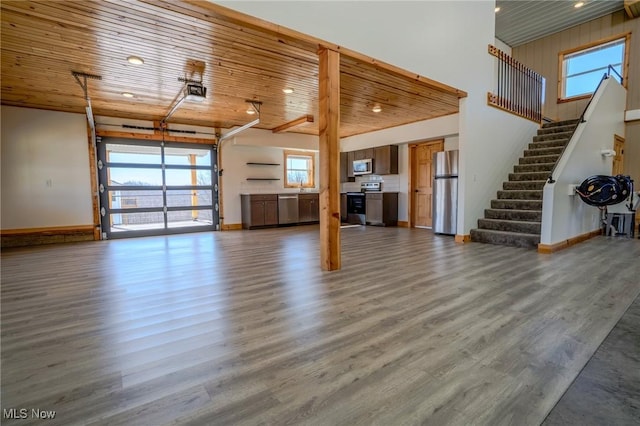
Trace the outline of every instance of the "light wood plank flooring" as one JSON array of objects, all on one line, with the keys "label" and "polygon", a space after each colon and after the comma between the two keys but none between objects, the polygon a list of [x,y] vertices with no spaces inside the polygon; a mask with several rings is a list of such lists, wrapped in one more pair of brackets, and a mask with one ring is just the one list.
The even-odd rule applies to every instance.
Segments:
[{"label": "light wood plank flooring", "polygon": [[632,304],[604,341],[590,360],[544,421],[543,426],[585,425],[594,426],[640,426],[640,296]]},{"label": "light wood plank flooring", "polygon": [[[164,424],[215,425],[239,424],[388,425],[421,424],[446,425],[539,425],[640,291],[640,240],[599,237],[552,255],[542,255],[530,250],[473,243],[461,245],[425,230],[365,227],[342,229],[343,269],[332,273],[319,270],[318,226],[183,235],[3,250],[2,260],[2,408],[56,410],[56,417],[45,424],[159,425]],[[30,414],[26,420],[3,419],[2,424],[40,424]]]}]

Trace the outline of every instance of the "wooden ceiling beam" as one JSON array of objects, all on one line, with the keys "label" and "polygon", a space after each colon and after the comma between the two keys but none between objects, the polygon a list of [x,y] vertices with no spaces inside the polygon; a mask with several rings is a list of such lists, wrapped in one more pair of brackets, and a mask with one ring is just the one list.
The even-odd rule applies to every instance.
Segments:
[{"label": "wooden ceiling beam", "polygon": [[278,133],[300,125],[314,122],[314,116],[309,114],[303,116],[283,124],[272,129],[272,133]]}]

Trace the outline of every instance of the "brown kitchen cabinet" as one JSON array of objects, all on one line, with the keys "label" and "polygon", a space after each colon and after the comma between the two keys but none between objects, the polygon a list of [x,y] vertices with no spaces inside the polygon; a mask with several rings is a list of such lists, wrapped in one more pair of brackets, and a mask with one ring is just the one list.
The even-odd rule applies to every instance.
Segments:
[{"label": "brown kitchen cabinet", "polygon": [[379,193],[366,193],[366,210],[365,219],[367,225],[390,226],[397,226],[398,208],[398,192],[381,192]]},{"label": "brown kitchen cabinet", "polygon": [[349,151],[351,152],[347,152],[347,177],[352,180],[355,181],[355,177],[353,169],[353,162],[355,159],[355,151]]},{"label": "brown kitchen cabinet", "polygon": [[398,145],[385,145],[387,146],[375,147],[374,150],[374,154],[373,173],[379,175],[383,175],[398,174]]},{"label": "brown kitchen cabinet", "polygon": [[242,225],[243,229],[251,229],[259,227],[278,226],[278,199],[276,194],[241,194],[241,207]]},{"label": "brown kitchen cabinet", "polygon": [[299,193],[298,196],[298,213],[299,217],[298,222],[301,223],[315,223],[319,222],[319,195],[314,193],[315,194],[309,194]]},{"label": "brown kitchen cabinet", "polygon": [[354,160],[374,159],[374,148],[367,148],[369,149],[365,149],[354,151]]},{"label": "brown kitchen cabinet", "polygon": [[[353,173],[353,160],[349,161],[349,152],[340,152],[340,182],[354,182],[355,180]],[[349,175],[349,169],[351,169],[351,175]]]},{"label": "brown kitchen cabinet", "polygon": [[[387,145],[378,147],[346,152],[341,153],[341,182],[351,182],[355,181],[355,176],[353,172],[353,161],[358,160],[373,159],[373,174],[380,175],[385,175],[398,174],[398,145]],[[342,173],[346,166],[346,174]]]},{"label": "brown kitchen cabinet", "polygon": [[347,197],[346,193],[341,193],[340,198],[340,202],[341,222],[347,222]]}]

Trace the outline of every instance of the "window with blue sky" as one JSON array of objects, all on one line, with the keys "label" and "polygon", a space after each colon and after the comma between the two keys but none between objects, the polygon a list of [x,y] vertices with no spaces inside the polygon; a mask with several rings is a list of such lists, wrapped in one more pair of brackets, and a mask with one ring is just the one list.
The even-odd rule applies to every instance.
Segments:
[{"label": "window with blue sky", "polygon": [[560,58],[562,67],[562,86],[560,98],[567,99],[589,95],[594,92],[603,76],[611,66],[615,72],[611,72],[612,76],[621,82],[624,73],[626,36],[591,47],[565,54],[561,54]]}]

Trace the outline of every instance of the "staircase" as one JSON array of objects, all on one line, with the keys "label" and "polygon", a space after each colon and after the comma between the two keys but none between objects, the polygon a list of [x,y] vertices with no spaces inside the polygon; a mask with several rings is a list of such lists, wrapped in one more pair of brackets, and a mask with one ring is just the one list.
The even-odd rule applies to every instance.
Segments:
[{"label": "staircase", "polygon": [[519,160],[519,164],[514,166],[514,173],[509,173],[509,181],[503,183],[503,190],[498,191],[497,198],[491,201],[491,208],[485,210],[485,217],[478,220],[478,229],[471,229],[471,241],[529,248],[536,248],[540,241],[542,210],[542,200],[543,188],[550,173],[577,126],[578,120],[569,120],[544,124]]}]

